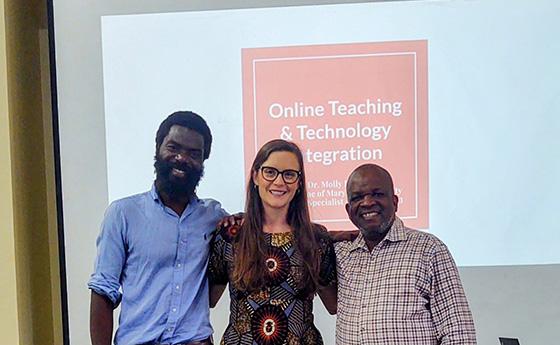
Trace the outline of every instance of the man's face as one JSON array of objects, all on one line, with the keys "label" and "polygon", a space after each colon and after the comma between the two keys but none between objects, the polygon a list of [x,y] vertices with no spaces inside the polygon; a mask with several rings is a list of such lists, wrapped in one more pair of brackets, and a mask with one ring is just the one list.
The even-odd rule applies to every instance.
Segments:
[{"label": "man's face", "polygon": [[366,238],[378,238],[385,235],[390,228],[394,220],[397,209],[398,199],[394,194],[390,177],[382,170],[374,166],[368,166],[354,172],[349,179],[347,187],[348,201],[346,208],[349,217],[353,224],[357,226]]},{"label": "man's face", "polygon": [[185,127],[175,125],[170,128],[169,133],[164,139],[159,149],[156,157],[155,166],[159,190],[165,193],[172,198],[188,196],[192,195],[203,173],[204,149],[204,140],[201,134],[195,131]]}]

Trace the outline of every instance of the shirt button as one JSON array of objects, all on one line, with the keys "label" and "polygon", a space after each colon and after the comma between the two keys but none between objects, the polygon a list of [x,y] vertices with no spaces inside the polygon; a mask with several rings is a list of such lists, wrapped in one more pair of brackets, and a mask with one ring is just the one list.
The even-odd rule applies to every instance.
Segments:
[{"label": "shirt button", "polygon": [[182,266],[181,263],[178,263],[177,266],[179,268]]},{"label": "shirt button", "polygon": [[172,312],[176,312],[178,310],[176,308],[172,308]]},{"label": "shirt button", "polygon": [[177,285],[175,286],[176,290],[179,290],[181,288],[179,287],[181,286]]},{"label": "shirt button", "polygon": [[173,329],[173,327],[170,327],[167,329],[170,333]]}]

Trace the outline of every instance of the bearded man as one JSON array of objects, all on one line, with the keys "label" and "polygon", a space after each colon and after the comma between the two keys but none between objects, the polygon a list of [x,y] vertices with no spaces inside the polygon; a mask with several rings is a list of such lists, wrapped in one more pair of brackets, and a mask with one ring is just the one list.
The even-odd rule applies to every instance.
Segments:
[{"label": "bearded man", "polygon": [[226,214],[219,202],[209,199],[198,199],[195,190],[203,174],[203,162],[209,157],[212,140],[211,132],[203,118],[191,111],[180,111],[170,115],[161,124],[156,135],[156,148],[155,163],[156,179],[150,191],[115,201],[107,209],[97,242],[97,255],[94,272],[88,284],[91,291],[90,320],[90,332],[92,345],[107,345],[111,343],[113,323],[113,311],[120,302],[119,326],[115,335],[114,344],[157,344],[184,345],[211,344],[212,329],[209,319],[208,283],[206,273],[211,235],[217,224]]}]

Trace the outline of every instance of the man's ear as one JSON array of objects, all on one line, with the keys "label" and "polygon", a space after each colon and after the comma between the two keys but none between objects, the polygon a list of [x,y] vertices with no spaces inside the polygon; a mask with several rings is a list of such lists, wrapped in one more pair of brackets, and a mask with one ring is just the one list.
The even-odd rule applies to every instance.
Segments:
[{"label": "man's ear", "polygon": [[350,217],[350,207],[349,203],[346,203],[345,206],[346,211],[349,217]]},{"label": "man's ear", "polygon": [[397,195],[393,195],[393,203],[395,211],[396,214],[396,211],[397,213],[398,207],[399,200]]}]

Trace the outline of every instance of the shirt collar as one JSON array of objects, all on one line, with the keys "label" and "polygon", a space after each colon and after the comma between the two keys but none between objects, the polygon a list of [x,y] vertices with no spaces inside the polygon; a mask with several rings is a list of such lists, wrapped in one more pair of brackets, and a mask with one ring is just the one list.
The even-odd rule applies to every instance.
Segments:
[{"label": "shirt collar", "polygon": [[155,181],[152,185],[150,192],[150,194],[153,200],[157,202],[159,202],[159,196],[157,192],[156,186],[155,185]]},{"label": "shirt collar", "polygon": [[[407,240],[406,232],[405,227],[401,219],[395,216],[395,219],[392,225],[384,239],[380,243],[385,241],[394,242],[404,241]],[[363,249],[369,251],[362,233],[360,231],[358,236],[351,244],[349,250],[353,251],[357,249]]]}]

